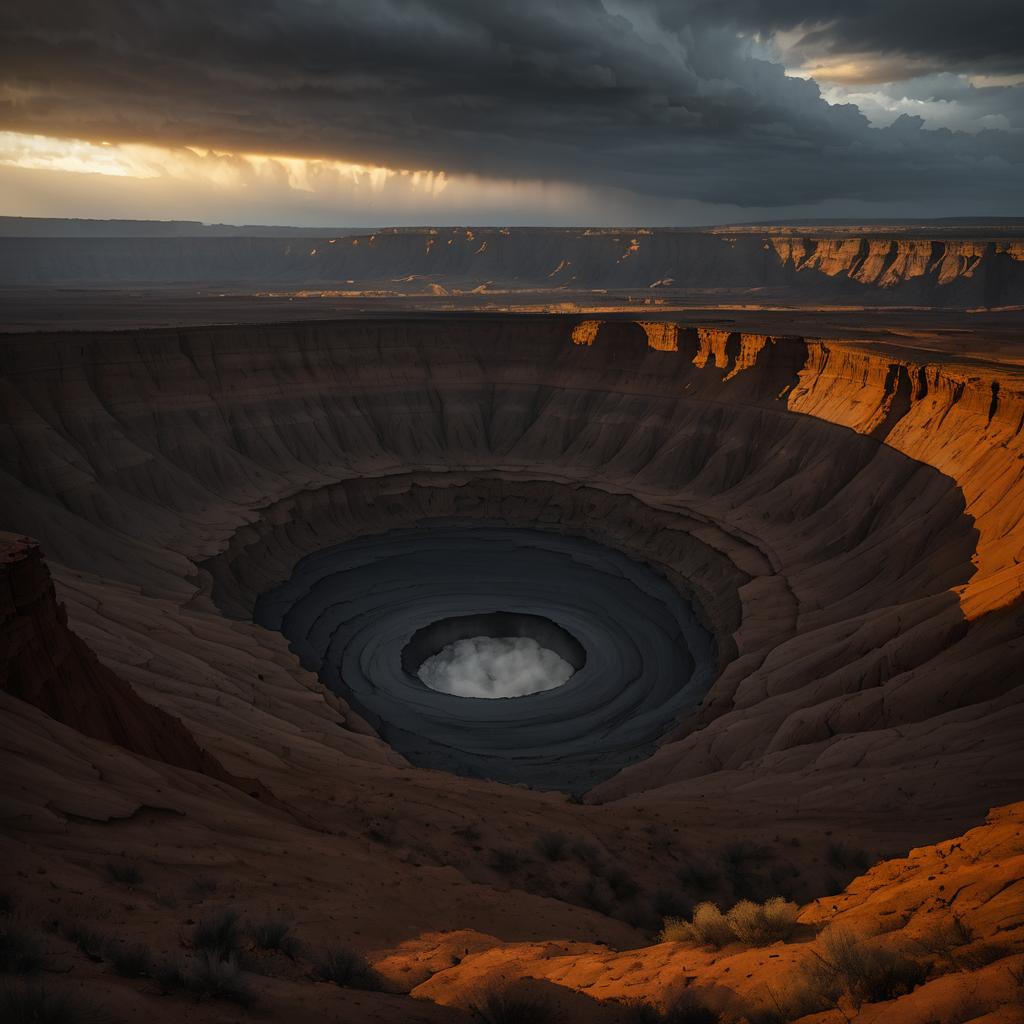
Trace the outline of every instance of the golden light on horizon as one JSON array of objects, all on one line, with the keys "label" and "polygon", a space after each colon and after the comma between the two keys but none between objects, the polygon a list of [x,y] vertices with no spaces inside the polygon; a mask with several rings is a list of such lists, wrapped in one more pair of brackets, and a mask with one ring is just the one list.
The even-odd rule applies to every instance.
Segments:
[{"label": "golden light on horizon", "polygon": [[133,178],[142,180],[163,178],[230,189],[269,185],[310,194],[344,188],[380,193],[391,180],[402,179],[405,186],[422,195],[436,197],[448,187],[449,179],[443,170],[393,168],[322,158],[309,158],[284,155],[222,151],[200,146],[163,147],[137,143],[117,143],[0,131],[0,165],[35,170]]}]

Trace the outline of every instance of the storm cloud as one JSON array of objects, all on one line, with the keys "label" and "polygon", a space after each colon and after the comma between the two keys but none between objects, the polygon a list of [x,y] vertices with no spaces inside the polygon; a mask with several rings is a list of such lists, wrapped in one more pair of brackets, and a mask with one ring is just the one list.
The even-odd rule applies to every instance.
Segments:
[{"label": "storm cloud", "polygon": [[[475,0],[378,0],[374,3],[255,0],[243,4],[10,1],[1,10],[0,129],[48,136],[330,159],[489,178],[549,181],[624,191],[642,198],[768,208],[841,200],[869,203],[930,202],[936,214],[952,212],[964,197],[981,196],[1006,213],[1020,212],[1024,195],[1024,139],[1020,117],[1024,86],[975,88],[961,74],[1006,75],[1022,71],[1023,14],[1016,0],[986,0],[961,9],[947,4],[861,2],[648,0],[480,3]],[[787,64],[838,56],[862,59],[867,70],[887,61],[915,78],[905,89],[890,83],[855,102],[828,102],[816,81],[787,74]],[[899,93],[932,88],[960,95],[945,101]]]}]

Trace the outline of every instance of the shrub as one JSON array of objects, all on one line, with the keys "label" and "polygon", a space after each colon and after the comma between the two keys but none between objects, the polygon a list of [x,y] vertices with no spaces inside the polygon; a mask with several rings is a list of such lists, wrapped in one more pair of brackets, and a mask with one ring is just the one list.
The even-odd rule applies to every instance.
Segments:
[{"label": "shrub", "polygon": [[195,925],[192,935],[192,945],[194,949],[217,956],[222,960],[226,960],[233,956],[237,956],[241,948],[241,932],[238,913],[230,910],[223,910],[203,918]]},{"label": "shrub", "polygon": [[720,948],[732,942],[740,942],[748,945],[761,946],[788,938],[796,927],[797,906],[779,897],[772,897],[761,905],[748,901],[740,901],[727,914],[723,914],[715,902],[703,902],[698,904],[689,923],[682,917],[667,917],[664,921],[659,941],[689,941]]},{"label": "shrub", "polygon": [[105,865],[105,870],[108,878],[115,883],[131,886],[141,884],[143,876],[137,865],[129,862],[110,862]]},{"label": "shrub", "polygon": [[63,933],[65,938],[72,943],[86,956],[95,962],[100,962],[103,958],[103,952],[106,946],[106,939],[98,932],[88,926],[75,922],[65,926]]},{"label": "shrub", "polygon": [[704,902],[697,905],[691,921],[691,925],[694,939],[701,944],[710,945],[716,948],[720,948],[735,940],[735,936],[728,921],[715,903]]},{"label": "shrub", "polygon": [[378,992],[382,987],[382,979],[361,954],[349,948],[339,947],[325,951],[314,967],[313,974],[317,979],[334,983],[339,986]]},{"label": "shrub", "polygon": [[557,832],[547,832],[539,837],[536,844],[538,852],[548,861],[557,862],[565,859],[569,843],[568,839],[564,834]]},{"label": "shrub", "polygon": [[0,1019],[6,1024],[100,1024],[104,1019],[94,1008],[75,999],[67,993],[50,991],[40,985],[0,988]]},{"label": "shrub", "polygon": [[25,974],[34,972],[42,966],[42,955],[35,937],[23,929],[11,918],[0,919],[0,973]]},{"label": "shrub", "polygon": [[152,968],[152,957],[149,948],[140,943],[126,945],[118,944],[111,944],[106,950],[114,970],[118,975],[129,978],[137,978],[148,976]]},{"label": "shrub", "polygon": [[799,909],[795,904],[776,896],[759,905],[747,900],[740,901],[725,915],[729,926],[737,941],[754,946],[762,946],[787,939],[795,929]]},{"label": "shrub", "polygon": [[558,1018],[556,1011],[548,1000],[534,993],[509,987],[499,987],[491,989],[482,995],[469,1009],[474,1019],[482,1024],[555,1024]]},{"label": "shrub", "polygon": [[301,950],[301,943],[291,932],[291,926],[286,920],[279,918],[272,918],[257,923],[250,928],[250,934],[256,947],[262,950],[277,952],[294,959]]},{"label": "shrub", "polygon": [[809,985],[824,996],[835,998],[845,991],[854,1006],[896,998],[911,991],[924,980],[927,973],[926,967],[901,952],[876,944],[869,943],[846,931],[837,929],[824,934],[821,953],[816,953],[806,972]]},{"label": "shrub", "polygon": [[247,978],[239,966],[236,956],[232,955],[224,959],[215,954],[204,953],[193,964],[185,975],[185,987],[189,992],[198,997],[221,999],[246,1006],[252,1002],[252,995]]},{"label": "shrub", "polygon": [[687,942],[695,940],[695,933],[690,923],[682,917],[666,917],[659,937],[659,942]]}]

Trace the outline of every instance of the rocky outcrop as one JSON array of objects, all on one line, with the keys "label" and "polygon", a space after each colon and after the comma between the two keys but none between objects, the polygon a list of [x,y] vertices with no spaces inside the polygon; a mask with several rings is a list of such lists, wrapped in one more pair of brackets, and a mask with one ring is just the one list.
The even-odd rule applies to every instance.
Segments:
[{"label": "rocky outcrop", "polygon": [[0,690],[37,707],[52,718],[88,736],[170,765],[201,773],[234,786],[254,797],[275,800],[258,780],[234,778],[210,753],[200,747],[181,721],[142,699],[131,686],[99,662],[94,652],[68,627],[65,607],[57,601],[52,580],[37,545],[28,538],[0,532]]}]

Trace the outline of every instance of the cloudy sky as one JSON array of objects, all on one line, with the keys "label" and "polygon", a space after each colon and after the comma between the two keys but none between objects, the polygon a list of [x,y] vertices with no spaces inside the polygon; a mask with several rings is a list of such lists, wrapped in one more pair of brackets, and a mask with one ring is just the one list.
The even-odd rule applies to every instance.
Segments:
[{"label": "cloudy sky", "polygon": [[799,217],[892,217],[1024,215],[1024,0],[410,0],[4,0],[0,16],[0,215],[179,218],[238,223],[375,226],[390,224],[694,224]]}]

